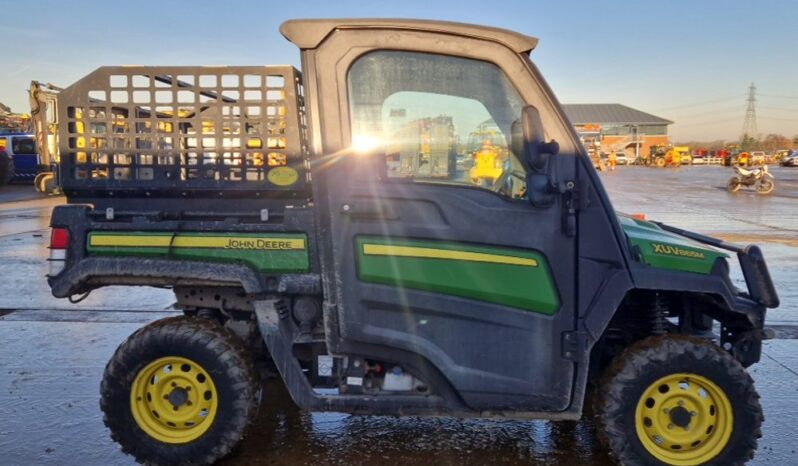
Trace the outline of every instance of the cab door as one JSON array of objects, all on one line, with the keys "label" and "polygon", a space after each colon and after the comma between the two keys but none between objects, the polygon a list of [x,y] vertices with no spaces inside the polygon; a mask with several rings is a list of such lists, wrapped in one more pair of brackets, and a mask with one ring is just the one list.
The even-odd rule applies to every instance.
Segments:
[{"label": "cab door", "polygon": [[314,74],[309,92],[324,96],[311,111],[316,133],[316,158],[313,162],[314,193],[321,217],[327,328],[330,351],[381,360],[390,359],[412,366],[419,359],[433,366],[471,409],[565,410],[570,402],[574,363],[563,357],[562,334],[575,328],[575,235],[563,229],[564,199],[555,195],[548,205],[533,205],[527,198],[527,164],[523,161],[520,121],[524,105],[534,104],[543,116],[547,139],[559,139],[565,150],[550,160],[549,171],[564,180],[574,178],[575,160],[566,132],[554,123],[553,108],[520,57],[501,46],[470,39],[441,41],[434,33],[397,33],[389,35],[366,31],[339,31],[304,58]]}]

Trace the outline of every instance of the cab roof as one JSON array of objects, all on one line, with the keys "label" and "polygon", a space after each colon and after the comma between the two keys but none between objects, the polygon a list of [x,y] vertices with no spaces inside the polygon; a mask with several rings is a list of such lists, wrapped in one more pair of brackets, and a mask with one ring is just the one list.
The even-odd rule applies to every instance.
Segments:
[{"label": "cab roof", "polygon": [[533,50],[539,39],[512,31],[498,28],[454,22],[427,20],[403,19],[300,19],[285,21],[280,28],[280,32],[290,41],[302,49],[314,49],[329,35],[335,30],[348,29],[398,29],[442,33],[451,35],[489,40],[503,44],[517,53],[527,53]]}]

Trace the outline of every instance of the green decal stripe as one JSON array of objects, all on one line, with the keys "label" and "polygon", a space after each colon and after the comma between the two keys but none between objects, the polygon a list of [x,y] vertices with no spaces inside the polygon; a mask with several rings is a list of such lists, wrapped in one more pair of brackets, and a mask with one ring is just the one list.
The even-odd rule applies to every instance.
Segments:
[{"label": "green decal stripe", "polygon": [[664,269],[705,274],[710,274],[715,262],[719,258],[727,258],[728,254],[697,242],[685,237],[663,230],[654,223],[631,218],[619,213],[618,218],[631,246],[639,251],[641,262],[652,267]]},{"label": "green decal stripe", "polygon": [[415,289],[463,297],[550,315],[554,314],[561,305],[544,257],[538,252],[505,248],[476,246],[453,242],[391,239],[381,237],[361,236],[355,239],[358,274],[360,281]]},{"label": "green decal stripe", "polygon": [[197,232],[183,232],[175,234],[162,232],[92,232],[88,234],[87,249],[90,255],[158,257],[180,260],[191,260],[217,262],[232,262],[243,263],[261,272],[280,273],[305,272],[309,270],[309,257],[306,249],[307,237],[303,234],[205,234]]},{"label": "green decal stripe", "polygon": [[692,248],[681,244],[667,243],[639,238],[630,238],[631,244],[640,250],[641,260],[647,265],[658,268],[705,274],[710,274],[715,261],[719,258],[725,257],[725,254],[697,248]]}]

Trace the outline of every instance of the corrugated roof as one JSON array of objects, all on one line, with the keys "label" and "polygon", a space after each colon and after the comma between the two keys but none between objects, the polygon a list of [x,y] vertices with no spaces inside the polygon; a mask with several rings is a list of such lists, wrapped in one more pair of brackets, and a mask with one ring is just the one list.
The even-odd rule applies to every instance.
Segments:
[{"label": "corrugated roof", "polygon": [[663,125],[672,124],[675,122],[619,104],[564,104],[562,106],[571,123],[576,125],[583,124],[656,124]]}]

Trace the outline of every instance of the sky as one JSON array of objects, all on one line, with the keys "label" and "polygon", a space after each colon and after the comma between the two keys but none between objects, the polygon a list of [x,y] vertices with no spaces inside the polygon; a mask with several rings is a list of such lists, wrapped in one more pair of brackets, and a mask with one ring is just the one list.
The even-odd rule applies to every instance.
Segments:
[{"label": "sky", "polygon": [[741,136],[749,84],[756,84],[757,126],[760,134],[779,133],[791,137],[798,134],[798,1],[674,0],[537,1],[402,0],[398,2],[337,0],[333,1],[106,1],[0,0],[3,23],[0,27],[0,100],[17,112],[29,112],[26,88],[33,79],[65,87],[101,65],[244,65],[289,64],[299,67],[299,51],[279,34],[278,27],[285,19],[313,17],[401,17],[460,21],[510,29],[540,38],[540,43],[531,56],[562,103],[619,103],[675,121],[670,130],[673,141],[735,139]]}]

